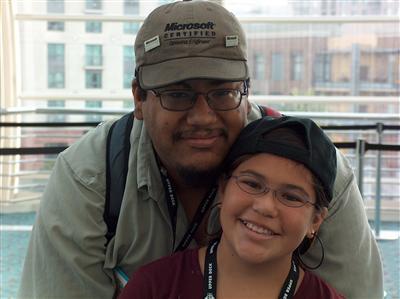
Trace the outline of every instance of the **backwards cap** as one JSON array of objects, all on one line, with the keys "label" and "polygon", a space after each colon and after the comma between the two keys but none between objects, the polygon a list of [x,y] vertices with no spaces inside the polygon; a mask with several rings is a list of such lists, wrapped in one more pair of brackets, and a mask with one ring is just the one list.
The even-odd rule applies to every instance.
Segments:
[{"label": "backwards cap", "polygon": [[248,72],[246,46],[246,39],[242,28],[235,16],[220,5],[207,1],[179,1],[155,8],[146,19],[137,34],[135,45],[136,69],[139,75],[140,85],[143,89],[152,89],[190,79],[211,79],[231,81],[242,81],[248,78]]},{"label": "backwards cap", "polygon": [[[333,194],[333,188],[336,175],[337,162],[336,157],[336,148],[330,140],[316,123],[309,119],[285,116],[280,118],[265,117],[251,123],[244,128],[228,154],[224,165],[229,166],[241,156],[249,154],[252,155],[260,153],[269,153],[301,163],[311,171],[321,182],[328,200],[331,201]],[[302,139],[305,145],[305,149],[290,142],[286,141],[285,136],[279,137],[273,139],[264,137],[278,129],[288,129],[293,132]]]}]

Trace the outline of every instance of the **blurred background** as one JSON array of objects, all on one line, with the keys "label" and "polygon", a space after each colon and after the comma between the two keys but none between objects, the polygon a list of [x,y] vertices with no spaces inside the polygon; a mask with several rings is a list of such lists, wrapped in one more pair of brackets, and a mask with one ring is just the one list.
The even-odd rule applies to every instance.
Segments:
[{"label": "blurred background", "polygon": [[[302,0],[292,1],[216,0],[235,14],[244,26],[248,41],[248,61],[251,72],[250,100],[272,107],[286,114],[311,117],[321,125],[353,165],[364,200],[367,215],[380,247],[384,264],[386,298],[400,298],[400,96],[400,10],[398,0]],[[0,137],[0,298],[15,298],[30,233],[40,199],[57,154],[101,121],[117,117],[134,109],[130,88],[135,66],[133,46],[136,34],[145,16],[158,5],[174,1],[137,0],[0,0],[1,23],[0,60],[1,68]]]}]

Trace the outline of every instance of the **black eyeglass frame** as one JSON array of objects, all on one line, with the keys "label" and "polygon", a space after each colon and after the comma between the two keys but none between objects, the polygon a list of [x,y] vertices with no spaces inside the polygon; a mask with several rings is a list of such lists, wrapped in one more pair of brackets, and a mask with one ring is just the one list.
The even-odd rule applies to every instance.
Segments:
[{"label": "black eyeglass frame", "polygon": [[304,206],[308,203],[316,208],[318,208],[317,204],[310,201],[310,200],[306,199],[299,205],[289,205],[279,199],[279,196],[277,196],[277,192],[280,191],[272,188],[265,184],[263,184],[264,189],[259,192],[253,193],[246,190],[239,183],[239,179],[242,177],[254,177],[250,175],[242,174],[244,175],[230,175],[227,179],[233,178],[234,179],[236,184],[239,188],[241,190],[246,193],[251,195],[260,196],[265,195],[272,191],[272,194],[273,198],[277,200],[285,206],[287,207],[294,208],[300,208]]},{"label": "black eyeglass frame", "polygon": [[[239,107],[244,96],[248,95],[248,88],[246,82],[247,81],[243,81],[242,80],[244,89],[243,93],[242,90],[238,89],[226,88],[216,89],[210,90],[205,93],[201,92],[196,92],[189,90],[172,90],[158,91],[154,89],[148,89],[148,91],[151,91],[155,96],[159,98],[162,108],[169,111],[173,111],[178,112],[187,111],[193,108],[199,95],[204,95],[206,99],[207,103],[212,110],[217,111],[228,111],[233,110]],[[240,96],[238,103],[235,107],[227,109],[217,109],[212,107],[209,103],[210,99],[208,95],[213,92],[217,92],[215,91],[234,91],[239,92]],[[191,100],[191,106],[187,108],[183,109],[172,109],[164,106],[162,99],[163,93],[164,92],[175,92],[173,91],[179,92],[184,91],[189,92],[193,92],[193,96]]]}]

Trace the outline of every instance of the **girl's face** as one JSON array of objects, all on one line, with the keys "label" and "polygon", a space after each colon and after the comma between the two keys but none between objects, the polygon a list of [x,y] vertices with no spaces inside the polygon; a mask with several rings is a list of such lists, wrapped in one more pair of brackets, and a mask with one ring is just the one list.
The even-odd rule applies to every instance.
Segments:
[{"label": "girl's face", "polygon": [[[255,155],[241,163],[234,171],[231,178],[221,183],[219,194],[222,203],[221,208],[220,219],[223,232],[221,240],[232,254],[249,263],[257,264],[291,258],[292,253],[299,245],[305,236],[312,237],[313,233],[317,231],[327,212],[326,208],[318,212],[311,203],[315,203],[316,196],[312,182],[312,174],[306,167],[291,160],[270,154],[263,153]],[[271,189],[269,192],[257,195],[246,193],[257,188],[262,191],[265,186]],[[299,207],[290,207],[282,203],[290,204],[294,201],[307,201],[311,202]],[[239,175],[241,187],[237,184]]]}]

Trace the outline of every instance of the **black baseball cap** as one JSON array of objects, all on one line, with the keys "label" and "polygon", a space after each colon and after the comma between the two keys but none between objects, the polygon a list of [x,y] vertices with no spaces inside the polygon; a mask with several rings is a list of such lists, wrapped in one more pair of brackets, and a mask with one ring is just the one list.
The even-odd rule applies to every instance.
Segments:
[{"label": "black baseball cap", "polygon": [[[225,160],[225,168],[229,167],[236,160],[243,155],[263,153],[269,153],[295,161],[300,163],[307,167],[321,182],[328,200],[331,201],[333,193],[333,189],[337,168],[336,149],[330,139],[316,123],[310,119],[287,116],[278,118],[264,117],[250,123],[244,128],[231,148]],[[265,138],[278,129],[284,129],[292,135],[294,134],[301,139],[306,148],[289,141],[283,134],[273,135],[276,138]]]}]

